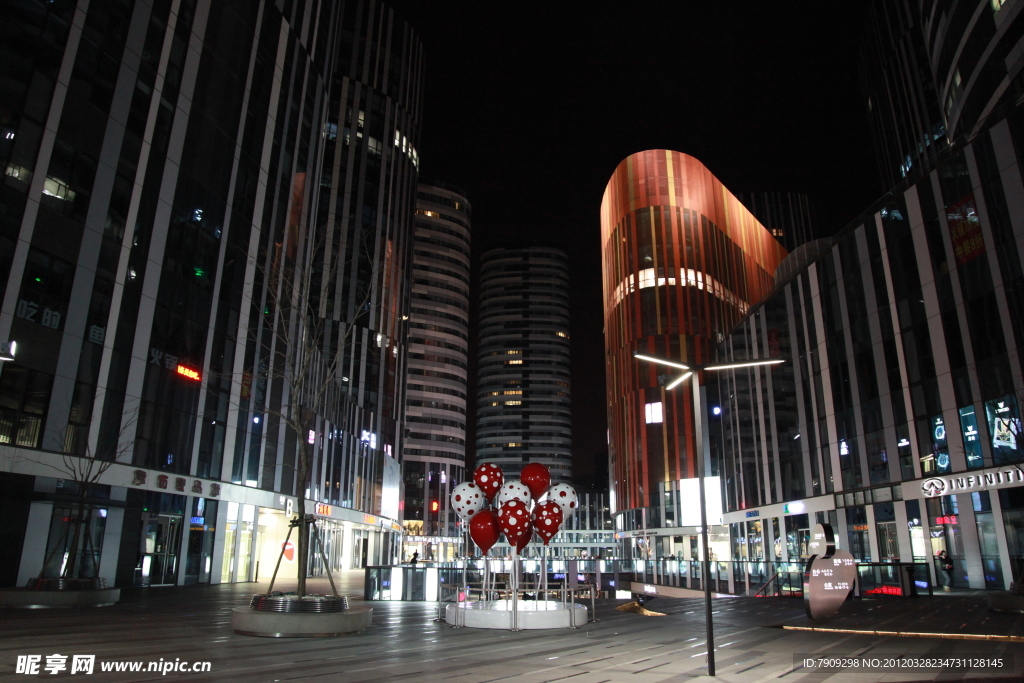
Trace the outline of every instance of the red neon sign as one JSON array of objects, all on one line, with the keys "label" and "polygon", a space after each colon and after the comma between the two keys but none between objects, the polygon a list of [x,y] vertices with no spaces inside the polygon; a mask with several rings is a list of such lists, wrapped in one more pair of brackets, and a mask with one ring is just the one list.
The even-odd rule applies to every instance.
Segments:
[{"label": "red neon sign", "polygon": [[903,592],[901,588],[897,586],[890,586],[885,585],[875,588],[863,591],[864,594],[873,594],[896,595],[903,595]]},{"label": "red neon sign", "polygon": [[956,515],[952,515],[948,516],[941,516],[936,518],[936,525],[951,524],[958,524],[958,520]]},{"label": "red neon sign", "polygon": [[197,381],[201,381],[201,374],[199,370],[193,369],[180,364],[176,368],[177,373],[189,379]]}]

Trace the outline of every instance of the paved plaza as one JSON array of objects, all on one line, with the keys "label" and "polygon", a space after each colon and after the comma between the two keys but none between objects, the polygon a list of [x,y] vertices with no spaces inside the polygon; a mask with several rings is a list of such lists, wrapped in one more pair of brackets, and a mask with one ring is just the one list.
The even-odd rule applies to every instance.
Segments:
[{"label": "paved plaza", "polygon": [[[393,681],[443,681],[454,683],[502,681],[591,683],[627,681],[638,683],[707,679],[702,600],[661,598],[648,603],[646,608],[666,615],[647,617],[614,609],[626,600],[599,600],[596,621],[576,630],[507,632],[452,628],[436,621],[436,603],[375,602],[373,626],[362,633],[340,638],[310,639],[270,639],[239,636],[230,629],[230,611],[267,584],[230,584],[205,587],[125,590],[120,605],[89,610],[0,610],[0,680],[19,680],[79,678],[100,681],[154,681],[159,680],[244,682],[312,681],[358,683]],[[717,681],[764,682],[980,680],[1021,681],[1024,677],[1024,615],[988,612],[983,591],[907,599],[891,598],[848,602],[839,617],[827,622],[809,622],[798,599],[723,598],[715,601],[715,636],[717,648]],[[890,673],[878,671],[857,674],[811,671],[794,664],[795,652],[827,656],[1016,657],[1015,671],[1000,674],[949,672]],[[63,671],[33,675],[16,674],[18,655],[42,655],[41,668],[49,655],[73,655],[96,655],[92,676]],[[101,662],[155,661],[210,661],[210,673],[113,673],[100,671]],[[906,631],[1001,636],[1001,641],[892,636],[883,634],[786,630],[782,626],[827,628],[854,631]],[[351,571],[339,579],[346,593],[361,601],[362,574]],[[327,591],[326,581],[312,581],[318,592]]]}]

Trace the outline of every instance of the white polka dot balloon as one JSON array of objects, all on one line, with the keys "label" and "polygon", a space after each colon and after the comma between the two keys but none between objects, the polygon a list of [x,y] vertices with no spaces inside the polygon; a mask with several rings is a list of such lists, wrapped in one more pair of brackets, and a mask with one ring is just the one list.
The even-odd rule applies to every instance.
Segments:
[{"label": "white polka dot balloon", "polygon": [[569,484],[560,483],[551,486],[547,495],[547,500],[557,503],[562,510],[564,519],[568,519],[578,507],[578,497],[574,489]]},{"label": "white polka dot balloon", "polygon": [[451,493],[451,500],[452,508],[461,519],[466,520],[470,518],[486,506],[486,501],[482,492],[473,482],[465,482],[456,486]]},{"label": "white polka dot balloon", "polygon": [[504,483],[498,493],[497,504],[499,507],[511,500],[520,500],[528,506],[532,501],[532,497],[529,488],[519,480],[512,480]]}]

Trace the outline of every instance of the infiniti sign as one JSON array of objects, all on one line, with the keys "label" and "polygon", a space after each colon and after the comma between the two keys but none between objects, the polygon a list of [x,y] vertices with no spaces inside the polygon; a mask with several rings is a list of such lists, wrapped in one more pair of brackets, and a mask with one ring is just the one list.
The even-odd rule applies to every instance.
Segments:
[{"label": "infiniti sign", "polygon": [[933,497],[943,495],[946,491],[948,487],[947,482],[941,478],[930,478],[921,483],[921,487],[922,493],[927,497]]},{"label": "infiniti sign", "polygon": [[920,483],[920,490],[924,497],[929,498],[960,493],[1001,488],[1018,485],[1024,482],[1024,471],[1018,466],[1010,466],[969,474],[950,475],[926,479]]}]

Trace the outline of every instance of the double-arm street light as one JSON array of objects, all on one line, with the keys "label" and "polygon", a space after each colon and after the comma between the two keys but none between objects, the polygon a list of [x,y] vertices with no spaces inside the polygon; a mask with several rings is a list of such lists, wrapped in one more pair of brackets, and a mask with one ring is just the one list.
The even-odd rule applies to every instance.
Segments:
[{"label": "double-arm street light", "polygon": [[700,392],[700,372],[729,370],[749,367],[771,365],[783,363],[781,359],[710,365],[686,364],[636,353],[634,357],[640,360],[667,366],[683,371],[681,375],[675,378],[665,387],[666,391],[670,391],[692,376],[693,380],[691,384],[693,394],[695,458],[698,462],[699,496],[701,531],[703,553],[702,572],[702,583],[705,595],[706,629],[708,665],[708,676],[715,676],[715,669],[710,581],[710,560],[705,488],[705,460],[707,456],[703,448],[703,407]]}]

